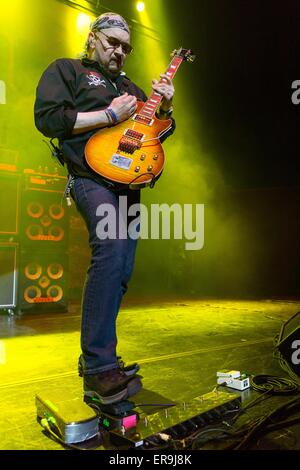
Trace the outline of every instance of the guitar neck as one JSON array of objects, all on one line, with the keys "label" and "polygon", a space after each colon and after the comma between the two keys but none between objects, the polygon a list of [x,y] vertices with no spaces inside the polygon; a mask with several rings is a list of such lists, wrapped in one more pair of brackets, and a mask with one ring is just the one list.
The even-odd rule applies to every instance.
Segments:
[{"label": "guitar neck", "polygon": [[[153,91],[141,109],[138,114],[146,118],[153,118],[162,100],[162,96],[157,92]],[[183,60],[183,58],[178,56],[174,56],[167,69],[165,73],[170,79],[173,79],[179,67]],[[158,83],[167,83],[167,79],[163,78]]]}]

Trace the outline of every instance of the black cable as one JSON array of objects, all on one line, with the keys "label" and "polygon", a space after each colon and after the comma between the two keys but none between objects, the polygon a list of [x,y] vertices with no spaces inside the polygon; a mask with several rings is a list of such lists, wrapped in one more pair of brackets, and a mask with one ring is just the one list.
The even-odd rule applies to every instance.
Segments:
[{"label": "black cable", "polygon": [[278,360],[280,367],[290,376],[292,381],[297,384],[297,385],[300,389],[300,379],[298,375],[292,370],[290,365],[287,360],[283,357],[279,350],[277,350],[275,349],[273,353],[273,357]]},{"label": "black cable", "polygon": [[[165,450],[169,449],[170,450],[172,448],[169,443],[162,445],[155,445],[147,439],[143,445],[144,446],[139,447],[139,449],[144,450]],[[149,445],[150,443],[151,445],[151,446]]]},{"label": "black cable", "polygon": [[62,150],[56,145],[53,142],[54,138],[51,138],[49,142],[44,139],[41,140],[48,146],[48,147],[51,153],[51,156],[56,160],[58,160],[61,165],[64,166],[65,162],[64,161]]},{"label": "black cable", "polygon": [[131,185],[137,180],[143,176],[147,175],[150,176],[151,174],[152,178],[150,182],[150,183],[140,183],[143,184],[147,185],[149,184],[149,188],[150,186],[151,190],[154,186],[156,181],[156,176],[155,174],[151,172],[146,172],[148,173],[143,173],[139,175],[132,180],[130,181],[129,186]]},{"label": "black cable", "polygon": [[[280,423],[273,423],[274,419],[279,419],[283,413],[286,418],[286,414],[295,413],[295,408],[300,407],[300,397],[298,396],[283,405],[282,405],[266,415],[258,419],[256,423],[252,427],[241,442],[234,448],[236,450],[245,449],[249,443],[253,440],[254,436],[262,432],[265,433],[269,433],[272,429],[272,425],[274,427]],[[268,423],[269,420],[272,423]],[[282,425],[285,422],[281,422]],[[265,429],[263,430],[263,426]]]},{"label": "black cable", "polygon": [[[194,440],[193,440],[191,449],[194,450],[198,449],[197,448],[196,445],[200,443],[198,442],[203,440],[199,438],[205,435],[210,432],[216,432],[227,437],[232,435],[231,432],[223,428],[208,428],[210,429],[206,429],[198,433]],[[217,436],[215,436],[208,440],[215,440]],[[220,439],[220,437],[219,437],[216,439]]]},{"label": "black cable", "polygon": [[299,385],[292,380],[282,377],[261,374],[256,376],[250,377],[250,383],[253,389],[259,392],[264,392],[269,393],[272,395],[281,395],[294,394],[295,392],[299,392]]},{"label": "black cable", "polygon": [[231,414],[233,412],[237,413],[230,419],[231,425],[232,426],[237,420],[241,415],[246,414],[249,409],[255,405],[256,405],[270,398],[271,396],[267,390],[266,392],[262,393],[264,394],[258,396],[252,400],[248,402],[246,406],[243,407],[245,408],[241,408],[234,410],[228,410],[224,412],[224,416],[225,418],[227,414]]},{"label": "black cable", "polygon": [[283,421],[279,423],[270,424],[268,427],[268,432],[272,432],[283,428],[288,428],[292,426],[300,423],[300,417],[287,421]]}]

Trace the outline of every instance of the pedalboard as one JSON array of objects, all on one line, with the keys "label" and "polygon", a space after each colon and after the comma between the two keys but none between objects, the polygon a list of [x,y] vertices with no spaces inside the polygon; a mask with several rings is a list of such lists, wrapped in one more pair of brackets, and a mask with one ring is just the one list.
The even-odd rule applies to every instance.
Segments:
[{"label": "pedalboard", "polygon": [[[60,441],[66,444],[82,443],[96,437],[102,438],[102,432],[109,431],[110,441],[115,446],[123,445],[142,449],[152,445],[155,439],[181,439],[192,434],[198,430],[222,421],[228,416],[232,416],[232,412],[238,412],[241,405],[241,395],[232,391],[223,391],[216,389],[213,391],[195,398],[188,403],[178,403],[148,415],[133,402],[127,400],[114,404],[104,405],[95,398],[85,397],[85,402],[79,397],[63,399],[59,393],[50,393],[46,399],[36,394],[37,419],[45,429],[45,422],[58,437]],[[245,380],[240,377],[233,378],[230,374],[225,377],[230,383],[230,388],[233,380]],[[224,377],[221,375],[217,377],[224,383]]]},{"label": "pedalboard", "polygon": [[190,434],[207,426],[223,420],[233,412],[240,410],[241,400],[241,396],[237,393],[226,391],[226,392],[215,390],[194,399],[186,403],[180,403],[146,416],[141,414],[136,426],[125,429],[125,427],[118,427],[110,430],[110,439],[116,446],[121,445],[125,445],[132,447],[146,449],[148,444],[154,441],[157,436],[163,436],[165,440],[172,439],[181,439]]}]

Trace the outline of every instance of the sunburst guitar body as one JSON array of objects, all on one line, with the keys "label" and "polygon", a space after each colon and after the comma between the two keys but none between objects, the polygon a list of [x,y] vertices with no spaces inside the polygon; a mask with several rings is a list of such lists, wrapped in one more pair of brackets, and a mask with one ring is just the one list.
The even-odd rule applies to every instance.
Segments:
[{"label": "sunburst guitar body", "polygon": [[[159,139],[172,127],[172,119],[161,120],[156,117],[156,112],[162,98],[158,92],[153,92],[146,102],[138,102],[135,114],[130,118],[113,127],[103,128],[96,132],[88,141],[85,148],[85,158],[91,169],[108,181],[133,188],[152,186],[163,171],[165,160],[164,152]],[[190,50],[181,49],[173,52],[173,59],[166,72],[168,76],[172,78],[183,60],[195,60]]]},{"label": "sunburst guitar body", "polygon": [[[86,146],[85,155],[87,161],[92,170],[101,175],[105,178],[116,183],[141,186],[149,184],[160,175],[164,167],[165,158],[164,152],[158,137],[171,128],[172,123],[171,119],[161,120],[154,116],[151,120],[151,126],[146,125],[131,118],[121,123],[114,127],[101,129],[90,138]],[[139,112],[145,103],[139,101],[137,107],[135,116],[139,116]]]}]

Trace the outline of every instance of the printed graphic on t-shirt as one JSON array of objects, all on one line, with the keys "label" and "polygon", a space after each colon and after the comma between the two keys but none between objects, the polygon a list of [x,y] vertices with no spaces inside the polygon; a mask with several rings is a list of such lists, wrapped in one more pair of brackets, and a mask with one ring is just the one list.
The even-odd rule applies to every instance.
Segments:
[{"label": "printed graphic on t-shirt", "polygon": [[87,77],[89,81],[88,82],[89,85],[101,86],[106,87],[106,83],[105,80],[101,79],[101,76],[97,72],[91,71],[85,76]]}]

